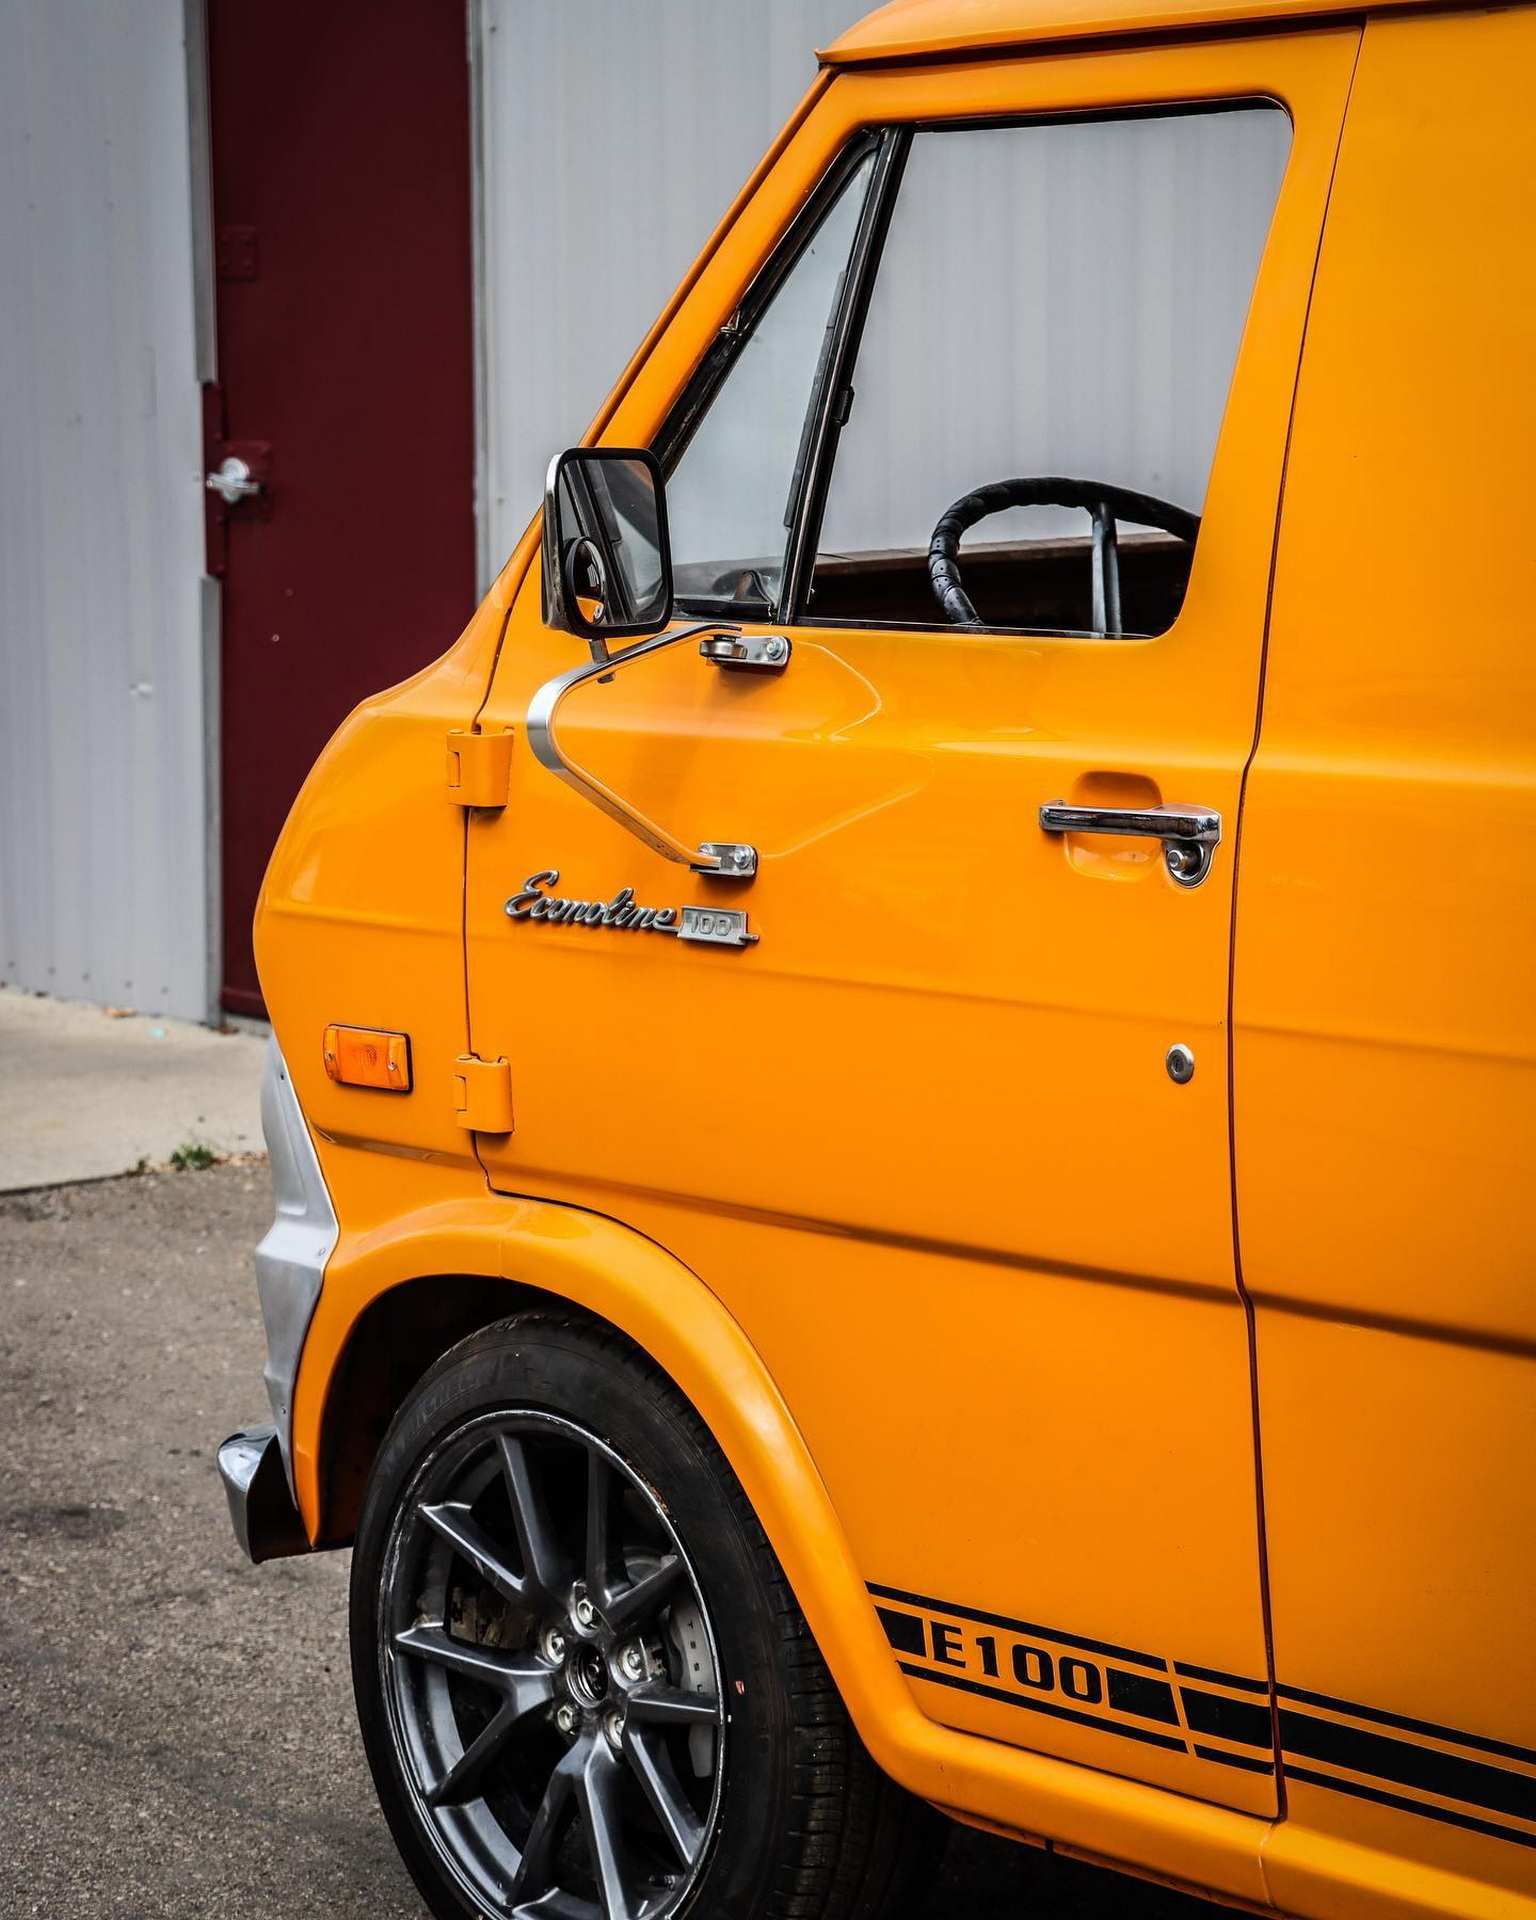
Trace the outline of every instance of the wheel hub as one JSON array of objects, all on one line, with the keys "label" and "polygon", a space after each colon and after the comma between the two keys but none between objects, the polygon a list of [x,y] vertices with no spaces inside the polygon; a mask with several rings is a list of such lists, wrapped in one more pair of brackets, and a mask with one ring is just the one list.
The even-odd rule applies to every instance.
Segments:
[{"label": "wheel hub", "polygon": [[595,1707],[601,1704],[606,1697],[608,1688],[607,1664],[599,1648],[589,1644],[578,1647],[567,1661],[565,1670],[567,1683],[573,1697],[586,1706]]}]

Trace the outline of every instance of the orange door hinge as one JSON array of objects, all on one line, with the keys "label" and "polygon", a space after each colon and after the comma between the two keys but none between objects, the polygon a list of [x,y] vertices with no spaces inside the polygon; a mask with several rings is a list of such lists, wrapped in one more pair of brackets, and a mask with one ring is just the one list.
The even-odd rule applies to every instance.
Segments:
[{"label": "orange door hinge", "polygon": [[480,734],[454,729],[447,733],[447,783],[450,800],[457,804],[472,807],[499,808],[507,804],[510,792],[511,762],[514,734],[510,732]]},{"label": "orange door hinge", "polygon": [[471,1131],[498,1134],[510,1133],[513,1129],[512,1084],[509,1062],[504,1058],[487,1061],[472,1055],[458,1056],[453,1070],[455,1115],[459,1125]]}]

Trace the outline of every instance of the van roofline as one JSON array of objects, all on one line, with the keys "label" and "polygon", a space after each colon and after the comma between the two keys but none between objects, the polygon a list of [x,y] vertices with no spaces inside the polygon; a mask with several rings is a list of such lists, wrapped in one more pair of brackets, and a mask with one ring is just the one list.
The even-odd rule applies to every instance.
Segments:
[{"label": "van roofline", "polygon": [[[842,67],[917,61],[956,55],[986,56],[1035,43],[1230,28],[1290,27],[1309,20],[1422,6],[1423,0],[1261,0],[890,0],[817,53],[823,66]],[[1478,0],[1449,0],[1444,10],[1459,10],[1478,4]]]}]

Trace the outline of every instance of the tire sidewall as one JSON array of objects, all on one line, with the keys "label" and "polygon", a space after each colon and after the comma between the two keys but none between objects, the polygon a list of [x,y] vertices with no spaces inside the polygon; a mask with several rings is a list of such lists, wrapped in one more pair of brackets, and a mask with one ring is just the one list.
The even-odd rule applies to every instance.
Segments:
[{"label": "tire sidewall", "polygon": [[354,1687],[365,1750],[386,1817],[414,1880],[438,1915],[467,1916],[482,1913],[425,1833],[415,1797],[400,1776],[380,1658],[381,1587],[395,1514],[425,1458],[463,1426],[492,1414],[525,1411],[551,1412],[584,1427],[610,1446],[653,1491],[676,1531],[696,1575],[714,1638],[726,1713],[721,1800],[705,1864],[681,1913],[741,1920],[769,1912],[777,1839],[785,1828],[804,1729],[797,1729],[783,1658],[775,1597],[763,1589],[761,1537],[741,1490],[698,1417],[660,1371],[611,1335],[594,1335],[579,1323],[532,1316],[500,1324],[463,1342],[431,1370],[402,1408],[380,1450],[363,1504],[352,1564],[351,1645]]}]

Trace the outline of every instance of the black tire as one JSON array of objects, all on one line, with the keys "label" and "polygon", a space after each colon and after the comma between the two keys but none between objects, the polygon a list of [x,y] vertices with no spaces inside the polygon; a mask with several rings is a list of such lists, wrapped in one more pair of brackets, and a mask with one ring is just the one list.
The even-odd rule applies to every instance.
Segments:
[{"label": "black tire", "polygon": [[[533,1311],[479,1331],[447,1354],[423,1377],[388,1431],[360,1515],[350,1587],[352,1667],[363,1742],[384,1812],[407,1867],[434,1914],[452,1920],[539,1910],[578,1920],[901,1920],[922,1910],[949,1823],[876,1769],[855,1732],[778,1562],[738,1482],[703,1423],[664,1373],[614,1329],[572,1313]],[[464,1620],[474,1657],[553,1674],[551,1699],[525,1710],[483,1774],[468,1763],[475,1802],[432,1808],[427,1793],[496,1714],[513,1711],[437,1663],[459,1660]],[[592,1562],[586,1508],[602,1500],[603,1606],[576,1612]],[[701,1727],[707,1704],[722,1703],[713,1732],[645,1724],[681,1688],[697,1689],[686,1708]],[[644,1585],[671,1584],[646,1640],[645,1629],[607,1628]],[[632,1865],[604,1888],[591,1842],[619,1836],[610,1854]],[[553,1820],[529,1828],[531,1809],[556,1797],[555,1773],[567,1797],[558,1842]],[[495,1587],[486,1582],[485,1540],[505,1502]],[[530,1856],[516,1900],[497,1892]],[[708,1647],[688,1669],[696,1621]],[[567,1592],[554,1627],[544,1594]],[[656,1868],[669,1834],[675,1870]],[[560,1578],[530,1581],[540,1559]],[[620,1676],[621,1654],[647,1676]],[[669,1776],[659,1799],[644,1776]]]}]

